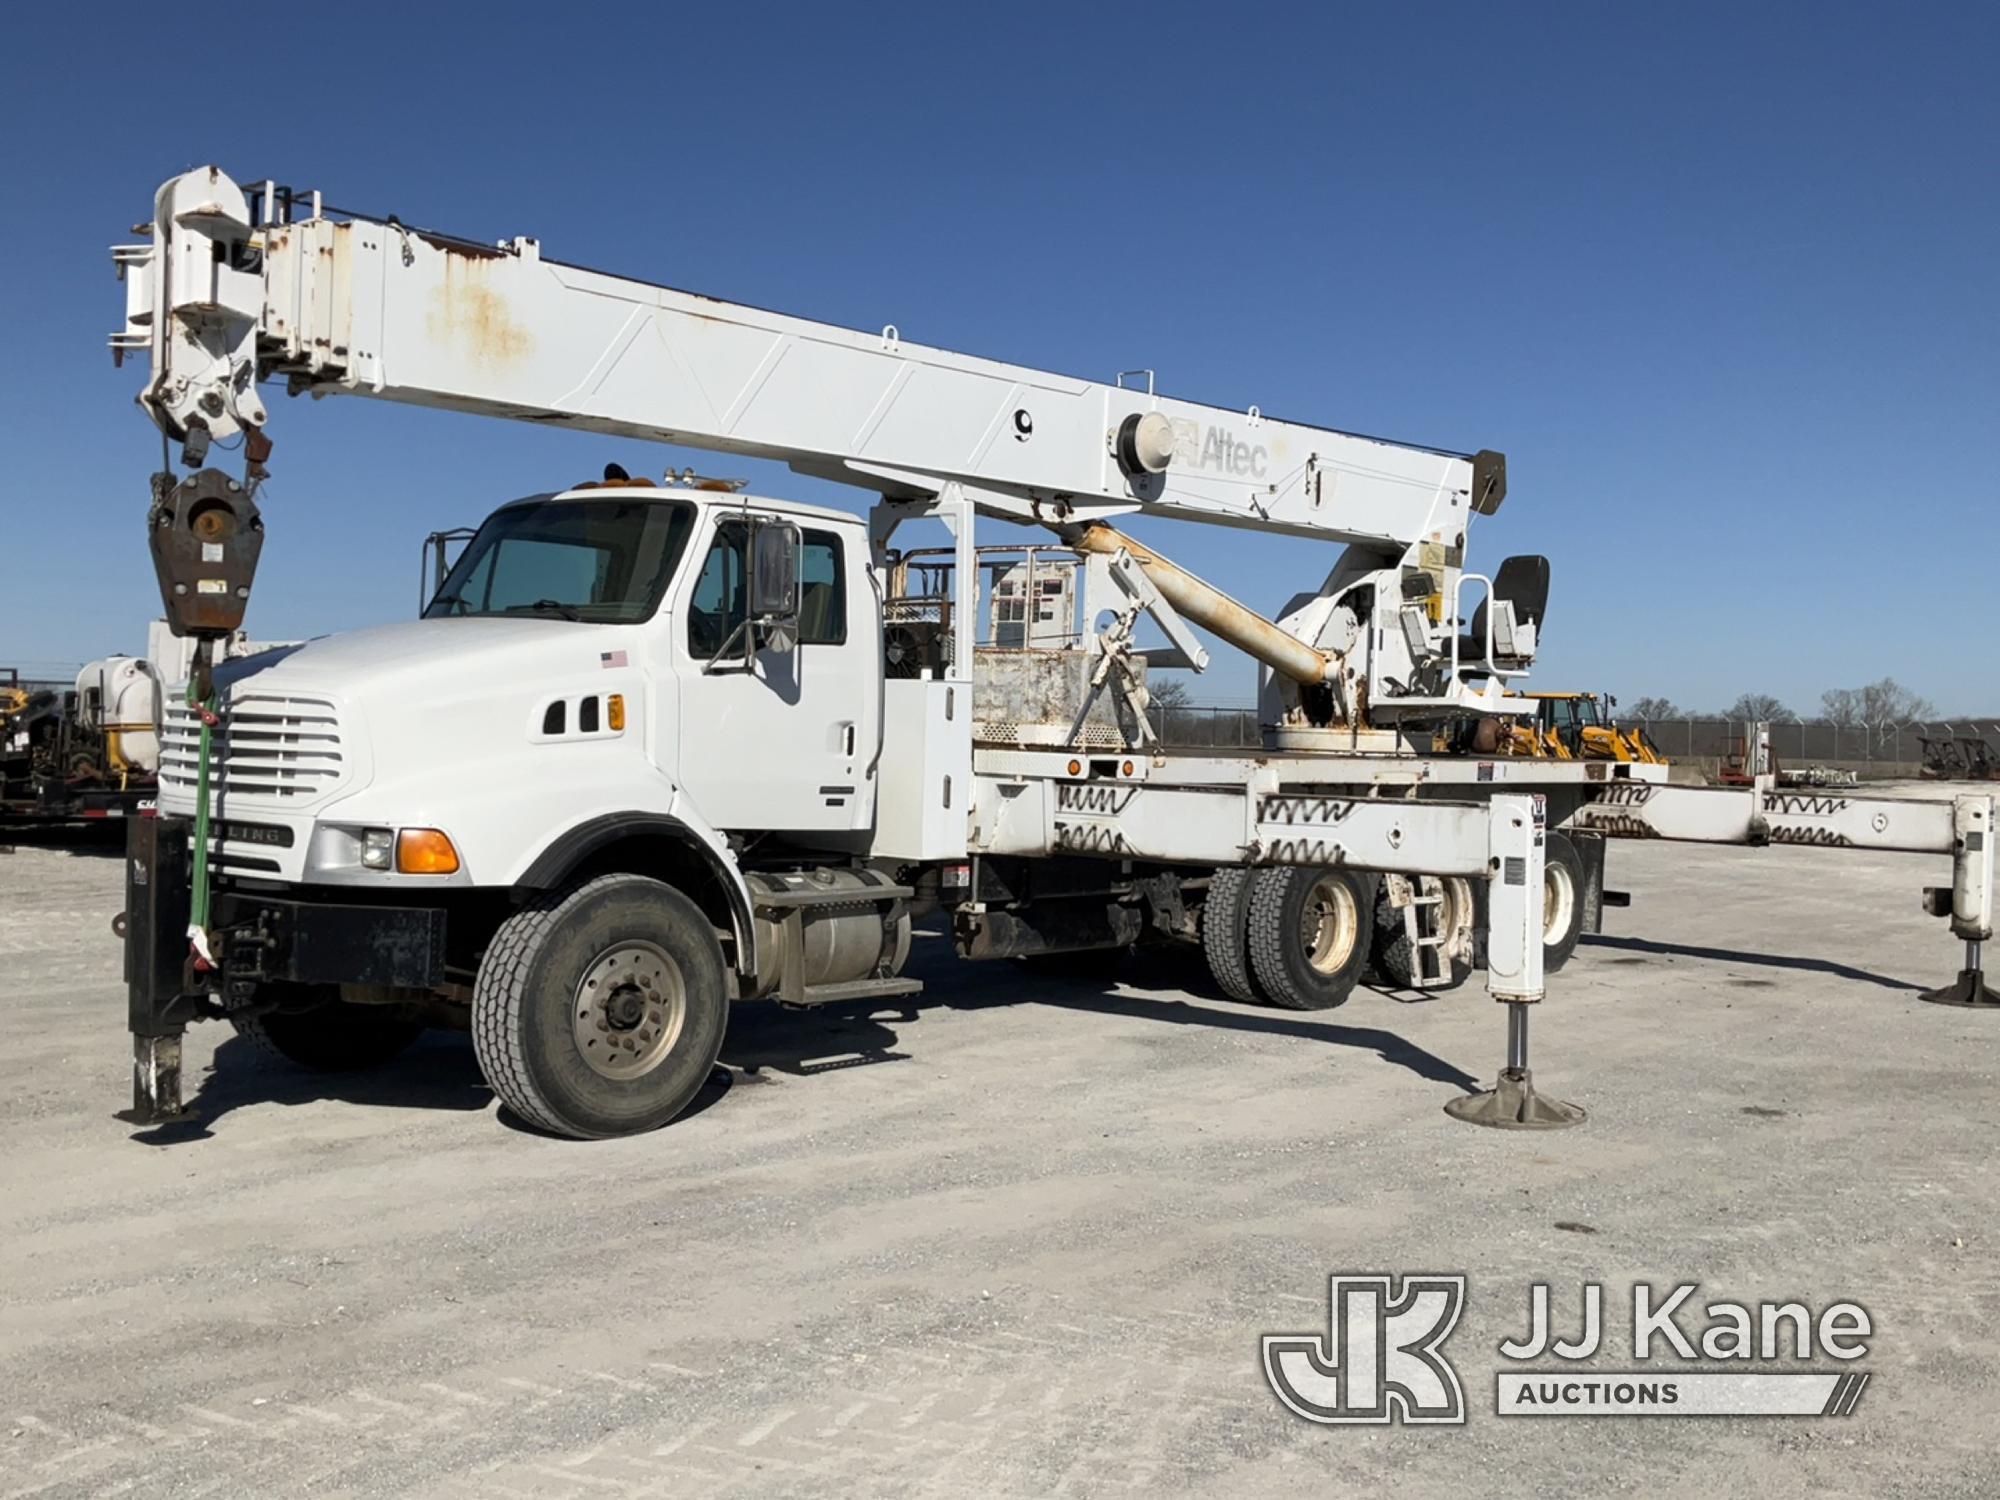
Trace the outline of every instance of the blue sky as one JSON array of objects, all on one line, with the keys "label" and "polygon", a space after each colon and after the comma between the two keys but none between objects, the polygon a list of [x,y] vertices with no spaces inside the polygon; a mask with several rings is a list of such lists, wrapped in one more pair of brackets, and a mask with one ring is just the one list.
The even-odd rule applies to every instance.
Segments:
[{"label": "blue sky", "polygon": [[[0,665],[140,650],[157,601],[140,524],[159,444],[103,346],[123,310],[105,249],[146,216],[159,181],[197,163],[322,188],[332,200],[485,239],[532,233],[551,256],[994,357],[1098,377],[1149,365],[1173,394],[1445,447],[1508,452],[1511,498],[1472,538],[1475,566],[1519,550],[1548,553],[1555,580],[1538,683],[1715,706],[1755,689],[1810,710],[1821,690],[1893,674],[1952,713],[2000,709],[1993,581],[2000,530],[2000,256],[1999,10],[1969,5],[1034,6],[486,5],[467,7],[22,7],[0,62],[7,358],[0,372],[10,473]],[[422,533],[475,520],[500,499],[592,476],[605,460],[750,475],[760,491],[863,507],[867,498],[764,465],[363,401],[288,402],[273,391],[275,454],[253,632],[283,638],[411,614]],[[1207,528],[1140,529],[1252,605],[1272,609],[1324,571],[1311,546]],[[1244,701],[1252,681],[1239,657],[1194,686],[1198,702]]]}]

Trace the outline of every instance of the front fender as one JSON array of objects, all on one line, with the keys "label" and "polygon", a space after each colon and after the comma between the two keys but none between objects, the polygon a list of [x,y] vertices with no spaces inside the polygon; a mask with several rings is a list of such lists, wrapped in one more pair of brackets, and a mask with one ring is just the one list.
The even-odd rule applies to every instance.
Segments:
[{"label": "front fender", "polygon": [[756,938],[750,891],[720,835],[686,809],[676,814],[632,810],[598,815],[557,835],[538,852],[514,884],[518,893],[538,892],[557,888],[599,854],[628,841],[666,838],[695,854],[726,896],[738,953],[738,969],[753,983],[757,972]]}]

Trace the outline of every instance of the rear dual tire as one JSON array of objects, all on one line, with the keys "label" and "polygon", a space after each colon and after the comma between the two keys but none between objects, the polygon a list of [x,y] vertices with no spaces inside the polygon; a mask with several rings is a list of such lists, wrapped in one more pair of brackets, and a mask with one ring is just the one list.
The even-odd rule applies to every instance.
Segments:
[{"label": "rear dual tire", "polygon": [[1463,877],[1412,876],[1411,880],[1421,894],[1440,896],[1436,929],[1446,936],[1445,950],[1448,966],[1443,983],[1420,987],[1417,982],[1418,950],[1409,935],[1404,910],[1390,905],[1385,881],[1375,905],[1372,968],[1382,983],[1403,989],[1427,988],[1434,993],[1459,988],[1473,973],[1471,932],[1480,918],[1473,880]]},{"label": "rear dual tire", "polygon": [[1215,871],[1203,909],[1201,927],[1204,954],[1217,986],[1231,999],[1295,1010],[1329,1009],[1346,1001],[1367,966],[1376,877],[1342,868],[1281,867],[1255,870],[1227,867]]},{"label": "rear dual tire", "polygon": [[[1582,934],[1586,883],[1585,866],[1573,840],[1561,832],[1549,831],[1544,845],[1544,881],[1542,909],[1545,975],[1562,969],[1573,955]],[[1413,984],[1407,937],[1403,934],[1402,913],[1378,904],[1377,969],[1386,980],[1409,988]],[[1454,889],[1470,897],[1472,923],[1482,936],[1488,927],[1487,889],[1483,880],[1446,877],[1442,882],[1450,905]],[[1471,976],[1473,966],[1469,960],[1454,960],[1449,983],[1441,988],[1455,988]]]},{"label": "rear dual tire", "polygon": [[1563,833],[1552,831],[1547,834],[1544,855],[1544,948],[1543,967],[1545,975],[1560,970],[1572,955],[1581,937],[1586,877],[1582,858],[1571,840]]},{"label": "rear dual tire", "polygon": [[1253,971],[1269,1004],[1292,1010],[1324,1010],[1346,1002],[1368,965],[1376,882],[1375,874],[1332,867],[1316,868],[1290,867],[1260,871],[1252,892],[1247,937]]},{"label": "rear dual tire", "polygon": [[[1325,1009],[1344,1003],[1371,964],[1384,980],[1405,988],[1415,986],[1415,953],[1400,912],[1378,899],[1380,880],[1376,874],[1339,867],[1224,868],[1215,871],[1201,915],[1201,943],[1214,983],[1232,1000],[1300,1010]],[[1544,973],[1555,973],[1569,961],[1581,937],[1585,883],[1583,860],[1567,835],[1551,831],[1546,837],[1544,856]],[[1451,876],[1438,882],[1446,898],[1446,930],[1468,922],[1483,931],[1487,921],[1484,882]],[[1452,959],[1443,989],[1457,988],[1472,975],[1473,962],[1462,952]]]}]

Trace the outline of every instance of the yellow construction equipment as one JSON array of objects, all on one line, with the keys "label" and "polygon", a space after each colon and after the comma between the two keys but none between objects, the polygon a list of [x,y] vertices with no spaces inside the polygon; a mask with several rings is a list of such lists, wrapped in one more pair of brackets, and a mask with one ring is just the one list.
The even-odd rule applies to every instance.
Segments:
[{"label": "yellow construction equipment", "polygon": [[1663,765],[1668,761],[1639,726],[1620,726],[1612,720],[1608,711],[1617,701],[1605,695],[1573,692],[1541,692],[1522,695],[1538,704],[1533,725],[1518,719],[1501,753],[1537,755],[1560,759],[1607,760]]}]

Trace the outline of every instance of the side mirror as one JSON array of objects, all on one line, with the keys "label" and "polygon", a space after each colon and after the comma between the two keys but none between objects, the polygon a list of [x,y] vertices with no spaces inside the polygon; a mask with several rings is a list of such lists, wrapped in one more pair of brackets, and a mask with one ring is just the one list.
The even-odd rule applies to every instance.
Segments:
[{"label": "side mirror", "polygon": [[751,538],[750,597],[751,622],[761,648],[788,654],[798,642],[800,603],[799,562],[801,540],[798,528],[789,522],[769,521],[756,525]]}]

